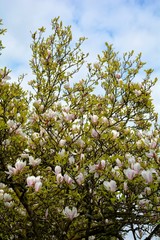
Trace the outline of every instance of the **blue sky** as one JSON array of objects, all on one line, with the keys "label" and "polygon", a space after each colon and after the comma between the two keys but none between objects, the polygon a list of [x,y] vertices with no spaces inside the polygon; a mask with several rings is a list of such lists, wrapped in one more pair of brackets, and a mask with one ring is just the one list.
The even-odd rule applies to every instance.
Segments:
[{"label": "blue sky", "polygon": [[[105,47],[104,43],[108,42],[113,44],[116,51],[122,53],[133,49],[137,53],[142,52],[144,61],[147,62],[146,67],[150,67],[155,70],[153,77],[157,76],[160,80],[160,1],[158,0],[13,0],[0,0],[0,18],[3,18],[4,27],[8,29],[7,33],[3,38],[3,42],[6,48],[0,58],[0,67],[8,66],[12,71],[11,75],[14,81],[20,74],[27,73],[26,82],[32,78],[31,72],[29,68],[29,60],[31,56],[30,46],[31,42],[31,35],[30,31],[33,32],[39,27],[44,26],[50,30],[51,28],[51,19],[60,15],[64,25],[72,25],[73,37],[75,40],[79,37],[84,36],[89,39],[84,43],[83,50],[90,53],[88,61],[92,62],[96,62],[96,55],[106,48]],[[159,113],[160,107],[160,82],[159,80],[153,90],[153,98],[156,109]],[[28,84],[23,84],[26,89]],[[139,78],[144,77],[140,75]]]},{"label": "blue sky", "polygon": [[[160,71],[160,0],[13,0],[0,0],[1,5],[0,12],[0,16],[3,20],[4,25],[8,30],[7,34],[3,37],[3,41],[6,48],[3,52],[0,62],[1,66],[6,66],[12,69],[12,77],[15,81],[19,75],[23,73],[29,73],[26,77],[26,82],[32,78],[28,63],[31,56],[30,46],[31,42],[31,35],[30,31],[33,32],[39,27],[44,26],[49,30],[51,29],[51,19],[60,15],[64,25],[72,25],[73,37],[76,41],[77,37],[84,36],[89,39],[83,44],[83,51],[91,53],[87,61],[96,62],[96,55],[106,48],[105,47],[104,43],[108,42],[113,44],[116,51],[122,53],[133,49],[137,53],[142,52],[143,56],[143,60],[147,63],[146,67],[150,67],[155,70],[153,76],[157,76],[159,79]],[[156,111],[159,111],[160,107],[160,96],[159,91],[160,83],[159,81],[153,91],[153,97]],[[144,76],[139,76],[140,78]]]}]

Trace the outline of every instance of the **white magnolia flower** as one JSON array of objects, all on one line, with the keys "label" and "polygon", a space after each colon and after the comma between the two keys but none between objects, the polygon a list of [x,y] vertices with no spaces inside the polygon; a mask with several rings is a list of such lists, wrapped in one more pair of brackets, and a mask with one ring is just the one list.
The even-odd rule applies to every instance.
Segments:
[{"label": "white magnolia flower", "polygon": [[153,180],[152,173],[152,169],[148,170],[145,171],[144,169],[141,173],[142,177],[146,180],[146,183],[151,183]]},{"label": "white magnolia flower", "polygon": [[29,156],[29,165],[34,166],[36,166],[40,164],[41,163],[41,159],[39,158],[34,159],[32,156]]},{"label": "white magnolia flower", "polygon": [[55,169],[55,174],[57,175],[61,173],[61,167],[60,166],[56,166]]},{"label": "white magnolia flower", "polygon": [[0,200],[3,200],[4,192],[4,190],[2,189],[0,189]]},{"label": "white magnolia flower", "polygon": [[59,146],[61,147],[65,146],[66,142],[66,140],[62,139],[59,141]]},{"label": "white magnolia flower", "polygon": [[75,162],[75,158],[72,156],[69,157],[69,162],[70,164],[74,164]]},{"label": "white magnolia flower", "polygon": [[4,202],[10,202],[12,199],[11,195],[7,193],[4,193],[3,198]]},{"label": "white magnolia flower", "polygon": [[117,189],[117,185],[115,181],[113,180],[109,181],[111,182],[107,181],[104,181],[103,184],[106,189],[107,190],[113,192],[115,192]]},{"label": "white magnolia flower", "polygon": [[119,137],[119,132],[115,130],[110,131],[112,132],[112,139],[114,140]]},{"label": "white magnolia flower", "polygon": [[67,205],[63,211],[63,214],[72,221],[72,220],[78,216],[79,214],[77,212],[77,208],[75,207],[74,206],[71,210]]},{"label": "white magnolia flower", "polygon": [[15,202],[12,201],[8,202],[4,202],[4,205],[8,208],[9,208],[13,207],[14,203]]}]

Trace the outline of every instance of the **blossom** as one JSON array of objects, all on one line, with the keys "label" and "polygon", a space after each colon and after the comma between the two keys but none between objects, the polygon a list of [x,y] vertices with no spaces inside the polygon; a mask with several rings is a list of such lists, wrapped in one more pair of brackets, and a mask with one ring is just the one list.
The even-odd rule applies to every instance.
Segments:
[{"label": "blossom", "polygon": [[61,167],[60,166],[56,166],[55,169],[55,174],[57,175],[61,173]]},{"label": "blossom", "polygon": [[101,160],[96,166],[95,164],[95,170],[104,170],[106,165],[106,161],[105,160]]},{"label": "blossom", "polygon": [[74,206],[71,210],[67,205],[63,211],[63,214],[72,221],[72,220],[78,216],[79,214],[77,212],[77,208],[75,207]]},{"label": "blossom", "polygon": [[66,142],[66,140],[62,139],[59,141],[59,146],[61,147],[65,146]]},{"label": "blossom", "polygon": [[146,152],[146,156],[149,158],[153,158],[155,155],[155,151],[154,150],[150,150],[147,154]]},{"label": "blossom", "polygon": [[143,170],[141,173],[142,177],[146,180],[146,183],[151,183],[153,180],[152,174],[152,170],[145,170],[147,171]]},{"label": "blossom", "polygon": [[11,195],[7,193],[4,193],[3,198],[4,202],[10,202],[12,199]]},{"label": "blossom", "polygon": [[109,124],[109,120],[105,117],[101,117],[101,119],[102,123],[107,124]]},{"label": "blossom", "polygon": [[9,174],[9,178],[13,175],[15,175],[23,170],[26,165],[26,162],[20,161],[22,160],[17,160],[16,164],[15,162],[15,167],[13,167],[10,165],[7,166],[7,167],[9,171],[5,173]]},{"label": "blossom", "polygon": [[42,182],[41,181],[37,181],[36,180],[35,184],[34,188],[35,186],[35,191],[38,192],[42,186]]},{"label": "blossom", "polygon": [[97,115],[93,115],[92,114],[91,119],[92,124],[97,124],[98,120],[98,116]]},{"label": "blossom", "polygon": [[141,95],[142,91],[141,93],[141,90],[139,90],[135,89],[134,92],[137,97]]},{"label": "blossom", "polygon": [[113,141],[114,140],[119,137],[119,132],[115,130],[113,130],[111,131],[113,136],[112,137]]},{"label": "blossom", "polygon": [[132,167],[136,174],[138,174],[141,168],[141,167],[140,163],[134,163]]},{"label": "blossom", "polygon": [[76,178],[76,182],[80,185],[84,182],[84,176],[81,172]]},{"label": "blossom", "polygon": [[94,138],[98,138],[99,137],[99,133],[94,129],[92,129],[91,132],[92,137]]},{"label": "blossom", "polygon": [[4,190],[2,189],[0,189],[0,200],[3,200],[4,192]]},{"label": "blossom", "polygon": [[20,161],[22,160],[17,160],[16,165],[15,163],[15,167],[18,172],[24,170],[22,169],[26,166],[26,162]]},{"label": "blossom", "polygon": [[4,204],[7,208],[11,208],[14,204],[14,202],[12,201],[8,202],[4,202]]},{"label": "blossom", "polygon": [[64,112],[63,115],[64,115],[64,119],[67,121],[71,121],[75,119],[75,114],[71,114]]},{"label": "blossom", "polygon": [[82,149],[85,145],[85,142],[80,138],[76,141],[76,145],[77,143]]},{"label": "blossom", "polygon": [[132,180],[135,176],[136,173],[135,170],[128,168],[124,170],[124,173],[129,180]]},{"label": "blossom", "polygon": [[124,191],[127,191],[128,189],[127,181],[126,183],[125,181],[123,185]]},{"label": "blossom", "polygon": [[29,165],[34,166],[36,166],[40,164],[41,163],[41,159],[39,158],[34,159],[32,156],[29,156]]},{"label": "blossom", "polygon": [[5,184],[0,182],[0,189],[4,189],[6,186]]},{"label": "blossom", "polygon": [[5,173],[9,174],[9,178],[8,176],[9,179],[12,175],[16,175],[17,172],[15,168],[10,165],[7,166],[7,167],[9,171]]},{"label": "blossom", "polygon": [[42,186],[42,183],[40,178],[42,178],[40,176],[34,177],[36,176],[28,176],[26,182],[27,180],[27,186],[32,187],[34,187],[36,192],[39,191]]},{"label": "blossom", "polygon": [[117,73],[116,72],[115,76],[118,80],[119,79],[121,78],[121,74]]},{"label": "blossom", "polygon": [[122,161],[121,163],[120,159],[117,158],[116,161],[116,163],[118,167],[122,167]]},{"label": "blossom", "polygon": [[70,164],[74,164],[75,162],[75,158],[72,156],[69,157],[69,162]]},{"label": "blossom", "polygon": [[27,177],[27,178],[26,182],[27,180],[27,185],[30,187],[34,186],[36,181],[36,180],[35,176],[31,176]]},{"label": "blossom", "polygon": [[72,184],[73,180],[71,177],[66,174],[65,173],[64,178],[65,182],[70,185]]},{"label": "blossom", "polygon": [[111,182],[107,181],[104,181],[103,184],[106,189],[107,190],[113,192],[115,192],[117,189],[117,185],[115,181],[113,180],[109,181]]},{"label": "blossom", "polygon": [[61,173],[58,173],[56,176],[56,180],[58,184],[62,183],[64,178]]}]

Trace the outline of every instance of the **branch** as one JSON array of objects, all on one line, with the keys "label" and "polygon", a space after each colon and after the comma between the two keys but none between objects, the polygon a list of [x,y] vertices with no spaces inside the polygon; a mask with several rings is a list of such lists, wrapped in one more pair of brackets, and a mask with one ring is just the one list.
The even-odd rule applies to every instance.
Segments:
[{"label": "branch", "polygon": [[154,234],[155,236],[158,232],[159,230],[160,232],[160,224],[158,224],[150,234],[147,238],[143,239],[146,240],[151,240],[153,236]]}]

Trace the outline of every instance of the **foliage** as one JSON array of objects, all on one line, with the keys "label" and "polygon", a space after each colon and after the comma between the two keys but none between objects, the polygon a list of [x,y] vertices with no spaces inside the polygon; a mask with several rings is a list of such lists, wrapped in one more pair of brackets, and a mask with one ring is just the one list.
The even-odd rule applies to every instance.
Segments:
[{"label": "foliage", "polygon": [[[132,233],[135,240],[146,236],[146,239],[150,239],[154,236],[160,236],[160,207],[159,186],[160,178],[159,165],[160,161],[159,152],[159,127],[151,96],[151,89],[158,79],[151,80],[152,69],[144,70],[145,77],[142,81],[137,81],[139,72],[143,70],[144,64],[141,60],[141,54],[135,57],[133,51],[125,54],[119,59],[119,54],[114,51],[113,46],[106,43],[106,49],[98,58],[96,63],[86,63],[86,55],[81,50],[81,46],[85,38],[80,38],[74,47],[72,40],[71,27],[64,27],[57,17],[52,20],[52,35],[44,39],[45,27],[32,34],[33,41],[31,48],[33,53],[30,65],[35,78],[28,83],[34,89],[29,93],[25,92],[20,85],[21,79],[16,83],[9,82],[9,71],[6,67],[0,70],[0,206],[1,213],[0,218],[1,239],[60,239],[64,240],[93,239],[124,239],[128,232]],[[85,78],[77,82],[77,73],[84,64],[87,68],[87,74]]]}]

